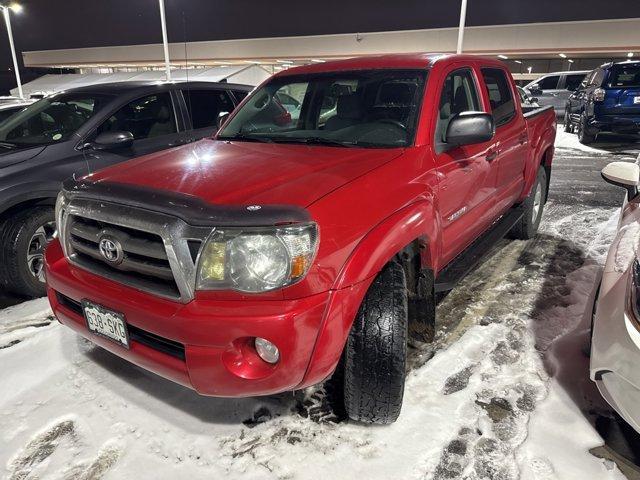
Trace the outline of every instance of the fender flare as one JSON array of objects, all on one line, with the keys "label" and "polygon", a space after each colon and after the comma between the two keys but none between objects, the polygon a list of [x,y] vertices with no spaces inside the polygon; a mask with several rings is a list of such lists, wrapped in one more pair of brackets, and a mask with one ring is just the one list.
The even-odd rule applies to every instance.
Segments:
[{"label": "fender flare", "polygon": [[424,247],[421,254],[423,266],[427,266],[435,270],[437,266],[435,261],[438,257],[440,237],[439,232],[440,225],[439,218],[432,203],[426,200],[422,200],[404,207],[381,222],[368,232],[353,251],[336,278],[331,290],[339,290],[361,282],[377,274],[392,257],[416,239],[420,240]]},{"label": "fender flare", "polygon": [[60,190],[60,186],[56,189],[53,185],[45,185],[27,186],[23,185],[20,193],[16,194],[11,191],[1,193],[9,193],[9,195],[0,197],[0,215],[4,215],[8,211],[19,204],[36,200],[37,201],[51,201],[52,206]]},{"label": "fender flare", "polygon": [[437,233],[440,227],[438,218],[432,204],[424,200],[409,205],[391,215],[376,226],[361,240],[343,267],[332,288],[329,300],[303,380],[297,388],[302,388],[316,384],[324,380],[333,373],[339,361],[354,320],[366,293],[375,276],[398,252],[418,238],[426,248],[421,249],[422,265],[434,269],[433,260],[437,258],[440,237]]}]

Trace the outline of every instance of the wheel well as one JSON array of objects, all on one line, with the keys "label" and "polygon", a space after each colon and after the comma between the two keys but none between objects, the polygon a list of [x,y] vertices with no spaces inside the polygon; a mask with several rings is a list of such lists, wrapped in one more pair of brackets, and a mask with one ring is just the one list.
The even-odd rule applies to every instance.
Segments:
[{"label": "wheel well", "polygon": [[32,208],[38,206],[48,206],[55,207],[55,198],[44,197],[24,201],[12,206],[6,210],[0,213],[0,219],[8,218],[27,209]]},{"label": "wheel well", "polygon": [[548,147],[545,151],[541,157],[541,166],[545,169],[546,177],[546,188],[545,203],[548,198],[550,182],[551,178],[551,167],[553,151],[553,147]]},{"label": "wheel well", "polygon": [[422,239],[415,239],[394,256],[391,261],[399,263],[405,272],[409,315],[409,335],[421,341],[432,342],[435,332],[435,309],[434,276],[433,271],[429,268],[423,268],[423,260],[426,248],[426,241]]}]

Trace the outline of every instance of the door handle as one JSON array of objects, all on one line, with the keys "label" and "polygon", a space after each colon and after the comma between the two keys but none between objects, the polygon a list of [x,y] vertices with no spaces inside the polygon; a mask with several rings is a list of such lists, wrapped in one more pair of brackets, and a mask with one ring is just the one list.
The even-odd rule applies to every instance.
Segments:
[{"label": "door handle", "polygon": [[524,134],[518,138],[518,140],[520,145],[523,145],[528,139],[528,135]]}]

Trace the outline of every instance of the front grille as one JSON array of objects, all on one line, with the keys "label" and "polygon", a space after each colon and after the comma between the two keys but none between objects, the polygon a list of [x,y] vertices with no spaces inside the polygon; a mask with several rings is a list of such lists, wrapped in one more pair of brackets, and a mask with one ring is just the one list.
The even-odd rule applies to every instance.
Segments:
[{"label": "front grille", "polygon": [[[148,347],[184,361],[186,357],[184,345],[180,343],[151,333],[129,324],[127,324],[127,328],[130,340],[144,345]],[[56,291],[56,296],[60,304],[82,317],[84,316],[81,303],[70,298]]]},{"label": "front grille", "polygon": [[[162,297],[184,303],[191,301],[194,295],[197,256],[203,242],[212,231],[212,227],[191,226],[181,219],[159,212],[87,198],[72,198],[60,210],[60,234],[65,253],[71,263],[110,280]],[[102,240],[111,240],[111,252],[116,251],[115,259],[101,247]]]},{"label": "front grille", "polygon": [[[180,293],[174,277],[162,239],[158,235],[101,221],[85,218],[75,215],[69,215],[66,232],[70,249],[70,254],[75,255],[75,261],[97,272],[102,275],[124,283],[137,285],[142,289],[154,291],[165,296],[176,298],[180,297]],[[121,262],[116,264],[108,261],[102,254],[99,247],[101,238],[108,238],[117,240],[122,247],[123,255]]]}]

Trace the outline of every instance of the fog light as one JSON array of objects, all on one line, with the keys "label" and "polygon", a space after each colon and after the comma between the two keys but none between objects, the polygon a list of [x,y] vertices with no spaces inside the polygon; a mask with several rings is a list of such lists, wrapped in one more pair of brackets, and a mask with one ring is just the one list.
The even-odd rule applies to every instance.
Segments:
[{"label": "fog light", "polygon": [[274,344],[263,338],[257,337],[255,340],[255,347],[258,354],[263,360],[269,363],[274,364],[278,362],[279,358],[279,350]]}]

